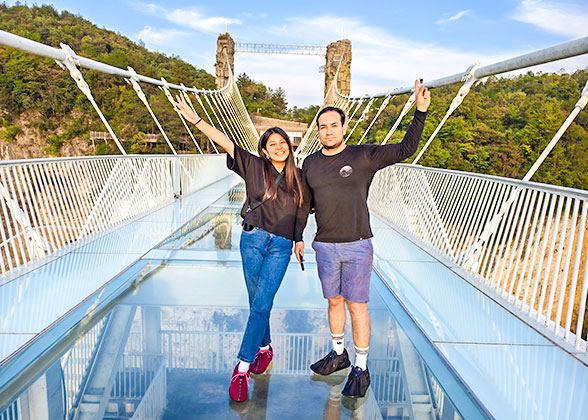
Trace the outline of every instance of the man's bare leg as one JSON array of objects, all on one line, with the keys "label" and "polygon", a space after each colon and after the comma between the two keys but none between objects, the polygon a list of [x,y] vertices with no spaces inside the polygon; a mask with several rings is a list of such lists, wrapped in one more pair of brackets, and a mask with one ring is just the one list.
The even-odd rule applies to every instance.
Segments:
[{"label": "man's bare leg", "polygon": [[310,367],[312,371],[321,375],[328,375],[332,373],[349,367],[350,363],[347,352],[344,347],[343,339],[346,317],[345,300],[340,296],[328,300],[328,318],[333,344],[333,350],[324,357],[311,365]]},{"label": "man's bare leg", "polygon": [[355,346],[361,348],[365,348],[369,347],[370,336],[371,332],[371,326],[369,314],[367,307],[367,303],[357,303],[346,301],[351,317],[353,338]]},{"label": "man's bare leg", "polygon": [[330,330],[331,334],[336,335],[343,335],[346,319],[345,302],[342,296],[336,296],[338,297],[328,299],[328,318]]}]

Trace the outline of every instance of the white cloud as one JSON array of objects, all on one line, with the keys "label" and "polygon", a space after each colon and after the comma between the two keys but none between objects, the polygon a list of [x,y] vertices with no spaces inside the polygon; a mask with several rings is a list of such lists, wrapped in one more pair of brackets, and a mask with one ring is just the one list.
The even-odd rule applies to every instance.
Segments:
[{"label": "white cloud", "polygon": [[155,29],[150,26],[145,26],[140,32],[137,37],[146,43],[158,46],[167,45],[177,40],[182,37],[189,35],[187,32],[185,32],[173,29],[163,29],[161,30]]},{"label": "white cloud", "polygon": [[[384,92],[391,88],[409,86],[417,77],[432,80],[465,71],[473,62],[480,61],[484,64],[490,64],[517,55],[508,53],[500,56],[482,56],[478,53],[461,51],[433,44],[421,43],[395,37],[380,28],[366,25],[360,19],[328,16],[311,18],[300,17],[287,19],[287,24],[270,28],[270,33],[278,38],[288,36],[288,42],[307,43],[307,34],[312,34],[316,44],[326,44],[339,38],[341,29],[344,28],[344,35],[352,41],[351,93],[354,97],[369,93]],[[317,74],[319,81],[313,96],[303,81],[298,87],[289,88],[283,84],[291,105],[305,106],[322,102],[323,76]],[[277,79],[278,75],[282,79],[298,79],[297,69],[280,65],[280,70],[263,72],[260,68],[259,79],[270,84]],[[304,91],[308,100],[296,104],[291,95]],[[236,62],[236,72],[243,71],[249,73],[249,62],[240,63]],[[324,64],[324,58],[320,58],[318,65]],[[314,68],[310,71],[316,72]]]},{"label": "white cloud", "polygon": [[228,25],[239,24],[243,22],[239,19],[220,16],[207,16],[196,7],[178,8],[170,10],[153,3],[148,3],[136,2],[132,5],[137,9],[151,15],[161,17],[168,21],[181,26],[200,31],[215,33],[224,32]]},{"label": "white cloud", "polygon": [[140,12],[141,12],[155,16],[157,16],[161,14],[164,10],[163,8],[158,5],[153,3],[133,2],[131,4],[132,8],[133,7]]},{"label": "white cloud", "polygon": [[242,24],[241,20],[233,18],[221,17],[206,17],[197,8],[184,8],[182,9],[175,9],[171,11],[165,12],[164,16],[168,21],[197,30],[207,32],[224,32],[227,26],[233,24]]},{"label": "white cloud", "polygon": [[440,19],[435,22],[438,24],[445,25],[451,22],[459,20],[461,18],[466,15],[470,13],[470,11],[468,10],[463,10],[452,16],[446,19]]},{"label": "white cloud", "polygon": [[512,15],[512,19],[538,26],[546,31],[576,37],[582,37],[588,35],[588,10],[577,5],[562,3],[557,3],[541,0],[524,0],[516,9]]}]

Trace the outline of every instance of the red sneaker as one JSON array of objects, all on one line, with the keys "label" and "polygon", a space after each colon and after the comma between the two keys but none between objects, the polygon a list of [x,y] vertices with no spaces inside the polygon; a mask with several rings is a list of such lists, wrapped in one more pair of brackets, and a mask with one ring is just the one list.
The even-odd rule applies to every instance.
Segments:
[{"label": "red sneaker", "polygon": [[265,350],[259,350],[256,355],[255,361],[250,365],[249,372],[255,374],[260,374],[264,373],[269,365],[273,358],[273,350],[270,344],[269,348]]},{"label": "red sneaker", "polygon": [[231,399],[237,402],[243,402],[247,398],[248,392],[248,383],[250,379],[249,372],[238,372],[238,363],[234,369],[229,390],[229,392]]}]

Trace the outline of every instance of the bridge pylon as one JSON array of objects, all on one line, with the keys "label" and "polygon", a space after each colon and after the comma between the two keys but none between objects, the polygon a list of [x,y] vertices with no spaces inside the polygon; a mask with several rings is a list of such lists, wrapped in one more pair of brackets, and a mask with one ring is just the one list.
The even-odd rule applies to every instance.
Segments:
[{"label": "bridge pylon", "polygon": [[217,89],[222,89],[229,82],[230,74],[234,74],[234,65],[235,43],[231,36],[230,36],[228,32],[220,35],[217,40],[216,65],[215,63],[216,83]]},{"label": "bridge pylon", "polygon": [[337,73],[337,69],[339,68],[339,73],[337,76],[337,88],[340,94],[348,96],[350,93],[351,74],[350,67],[352,56],[352,52],[351,41],[347,39],[343,39],[332,43],[327,46],[325,69],[325,74],[324,95],[326,96],[331,84]]}]

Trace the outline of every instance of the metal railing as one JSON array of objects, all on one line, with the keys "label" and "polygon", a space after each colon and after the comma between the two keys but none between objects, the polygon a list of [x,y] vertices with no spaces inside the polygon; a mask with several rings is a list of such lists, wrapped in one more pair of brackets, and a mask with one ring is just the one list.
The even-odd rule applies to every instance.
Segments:
[{"label": "metal railing", "polygon": [[117,405],[121,403],[124,407],[135,408],[131,419],[156,419],[160,418],[166,406],[167,395],[166,365],[164,356],[141,353],[123,354],[109,400]]},{"label": "metal railing", "polygon": [[66,414],[66,419],[71,418],[78,403],[91,366],[99,344],[102,333],[103,327],[106,323],[107,317],[100,321],[85,334],[74,345],[61,359],[62,368],[65,391],[65,405],[64,410]]},{"label": "metal railing", "polygon": [[161,360],[153,378],[134,414],[131,420],[151,420],[160,419],[167,404],[167,373],[165,361]]},{"label": "metal railing", "polygon": [[224,155],[154,156],[134,156],[117,156],[9,161],[0,163],[0,216],[2,223],[0,230],[0,277],[40,259],[122,223],[147,213],[174,200],[175,196],[192,192],[227,175],[224,163]]},{"label": "metal railing", "polygon": [[4,411],[0,412],[0,420],[18,420],[22,419],[21,400],[17,399],[7,407]]},{"label": "metal railing", "polygon": [[574,353],[587,361],[586,329],[584,321],[588,288],[588,240],[586,219],[588,211],[588,192],[566,188],[496,177],[406,165],[395,165],[376,173],[369,197],[370,210],[409,234],[464,271],[478,285],[496,295],[514,312],[520,314]]}]

